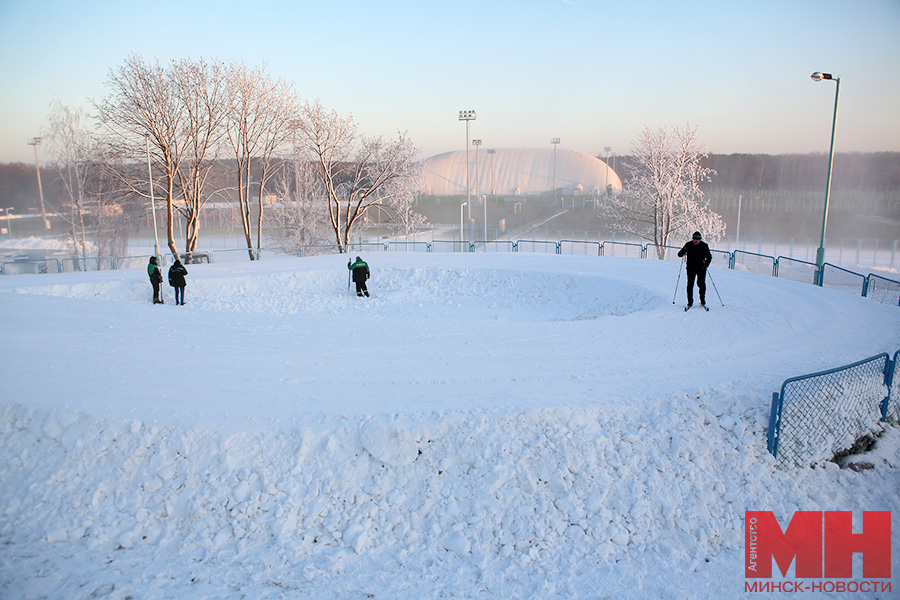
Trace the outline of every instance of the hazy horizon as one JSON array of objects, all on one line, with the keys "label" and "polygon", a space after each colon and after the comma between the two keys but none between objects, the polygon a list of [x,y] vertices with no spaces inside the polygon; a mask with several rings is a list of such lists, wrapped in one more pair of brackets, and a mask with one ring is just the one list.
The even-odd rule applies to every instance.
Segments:
[{"label": "hazy horizon", "polygon": [[884,76],[900,57],[900,2],[876,0],[854,5],[806,0],[789,3],[654,2],[622,3],[545,0],[527,6],[506,0],[488,4],[391,2],[378,5],[348,0],[312,5],[262,1],[251,10],[231,0],[185,4],[163,0],[148,8],[98,0],[78,5],[0,0],[0,54],[9,87],[0,97],[0,162],[34,162],[30,139],[42,135],[51,104],[57,101],[92,112],[90,100],[105,97],[107,75],[132,53],[165,63],[176,58],[207,58],[267,65],[271,76],[291,82],[300,97],[355,117],[363,134],[393,136],[404,130],[421,150],[421,158],[466,147],[466,128],[458,119],[459,110],[476,110],[469,139],[483,139],[483,147],[549,147],[551,138],[561,138],[560,146],[593,154],[626,154],[644,127],[693,125],[713,154],[787,154],[828,152],[836,84],[810,80],[812,71],[833,72],[842,82],[836,152],[900,152],[900,79]]}]

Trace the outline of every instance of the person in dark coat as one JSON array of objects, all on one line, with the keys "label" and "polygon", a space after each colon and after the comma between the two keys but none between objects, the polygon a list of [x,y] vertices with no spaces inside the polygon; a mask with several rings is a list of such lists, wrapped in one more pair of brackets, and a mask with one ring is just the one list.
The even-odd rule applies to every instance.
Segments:
[{"label": "person in dark coat", "polygon": [[711,262],[712,256],[708,245],[702,241],[702,236],[700,232],[694,232],[691,241],[687,242],[678,253],[679,257],[686,256],[687,289],[687,308],[693,305],[693,287],[696,280],[701,305],[705,307],[705,299],[706,285],[705,281],[707,268]]},{"label": "person in dark coat", "polygon": [[184,295],[186,284],[185,276],[189,273],[183,265],[177,258],[174,263],[170,268],[168,274],[169,283],[175,290],[176,305],[184,305]]},{"label": "person in dark coat", "polygon": [[153,304],[162,304],[163,302],[161,291],[161,284],[163,280],[160,270],[157,263],[157,258],[155,256],[150,257],[147,269],[148,273],[153,289]]},{"label": "person in dark coat", "polygon": [[364,296],[369,297],[369,293],[367,289],[366,282],[370,276],[370,271],[368,265],[358,255],[352,264],[348,260],[348,267],[352,272],[352,277],[353,281],[356,285],[356,289],[357,295],[361,297]]}]

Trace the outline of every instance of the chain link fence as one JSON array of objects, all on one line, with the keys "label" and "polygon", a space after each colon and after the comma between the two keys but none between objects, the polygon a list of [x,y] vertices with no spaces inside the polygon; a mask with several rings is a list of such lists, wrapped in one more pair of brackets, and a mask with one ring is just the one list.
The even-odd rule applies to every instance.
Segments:
[{"label": "chain link fence", "polygon": [[854,295],[864,295],[866,277],[862,275],[825,262],[821,271],[820,278],[820,286],[847,292]]},{"label": "chain link fence", "polygon": [[780,392],[774,394],[771,408],[768,447],[776,459],[778,468],[806,467],[834,457],[836,453],[848,449],[860,438],[869,433],[877,432],[887,401],[887,408],[893,410],[889,398],[893,363],[887,354],[881,354],[850,365],[818,373],[791,378],[785,381]]},{"label": "chain link fence", "polygon": [[900,306],[900,282],[891,280],[874,274],[869,274],[867,281],[865,296],[877,302],[895,306]]},{"label": "chain link fence", "polygon": [[601,256],[602,246],[601,242],[588,241],[560,240],[560,253],[568,255],[578,255]]},{"label": "chain link fence", "polygon": [[779,278],[786,279],[803,283],[817,284],[819,269],[816,264],[787,257],[781,256],[777,258],[775,265],[775,276]]},{"label": "chain link fence", "polygon": [[735,250],[733,254],[732,265],[733,269],[746,271],[771,276],[775,273],[775,257],[739,250]]},{"label": "chain link fence", "polygon": [[601,244],[601,256],[611,256],[635,258],[643,258],[645,250],[643,245],[637,243],[606,241]]}]

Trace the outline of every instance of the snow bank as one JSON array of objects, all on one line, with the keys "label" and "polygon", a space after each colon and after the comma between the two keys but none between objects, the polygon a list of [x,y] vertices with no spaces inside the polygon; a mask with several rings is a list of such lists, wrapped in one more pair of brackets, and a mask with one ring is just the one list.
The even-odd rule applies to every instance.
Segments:
[{"label": "snow bank", "polygon": [[684,313],[670,301],[677,265],[578,257],[384,255],[370,258],[373,298],[363,301],[347,293],[343,259],[328,257],[246,265],[191,267],[186,307],[152,306],[144,274],[99,272],[0,281],[3,314],[0,375],[11,394],[0,405],[0,595],[6,597],[276,598],[567,597],[741,597],[743,590],[743,511],[770,510],[784,520],[796,510],[898,510],[900,432],[891,427],[879,443],[876,468],[857,472],[828,463],[811,470],[780,472],[765,449],[768,401],[783,377],[880,351],[896,342],[900,319],[895,309],[819,288],[726,271],[714,273],[721,291],[735,300],[708,313]]}]

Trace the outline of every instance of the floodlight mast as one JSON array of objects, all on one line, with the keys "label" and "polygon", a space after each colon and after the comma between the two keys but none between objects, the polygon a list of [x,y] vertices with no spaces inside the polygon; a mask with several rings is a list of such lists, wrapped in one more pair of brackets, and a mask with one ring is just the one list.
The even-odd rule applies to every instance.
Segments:
[{"label": "floodlight mast", "polygon": [[840,80],[840,76],[834,76],[830,73],[814,72],[811,76],[812,80],[817,82],[825,80],[831,80],[836,82],[836,87],[832,128],[829,157],[824,207],[820,240],[820,244],[817,250],[816,264],[819,268],[819,284],[822,285],[822,268],[824,264],[825,252],[825,239],[830,198],[830,191],[831,185],[834,154],[835,136],[839,102]]},{"label": "floodlight mast", "polygon": [[476,114],[475,110],[463,110],[459,112],[459,121],[465,121],[466,125],[466,176],[467,198],[467,203],[468,211],[467,216],[470,221],[471,219],[471,193],[469,173],[469,122],[476,119]]}]

